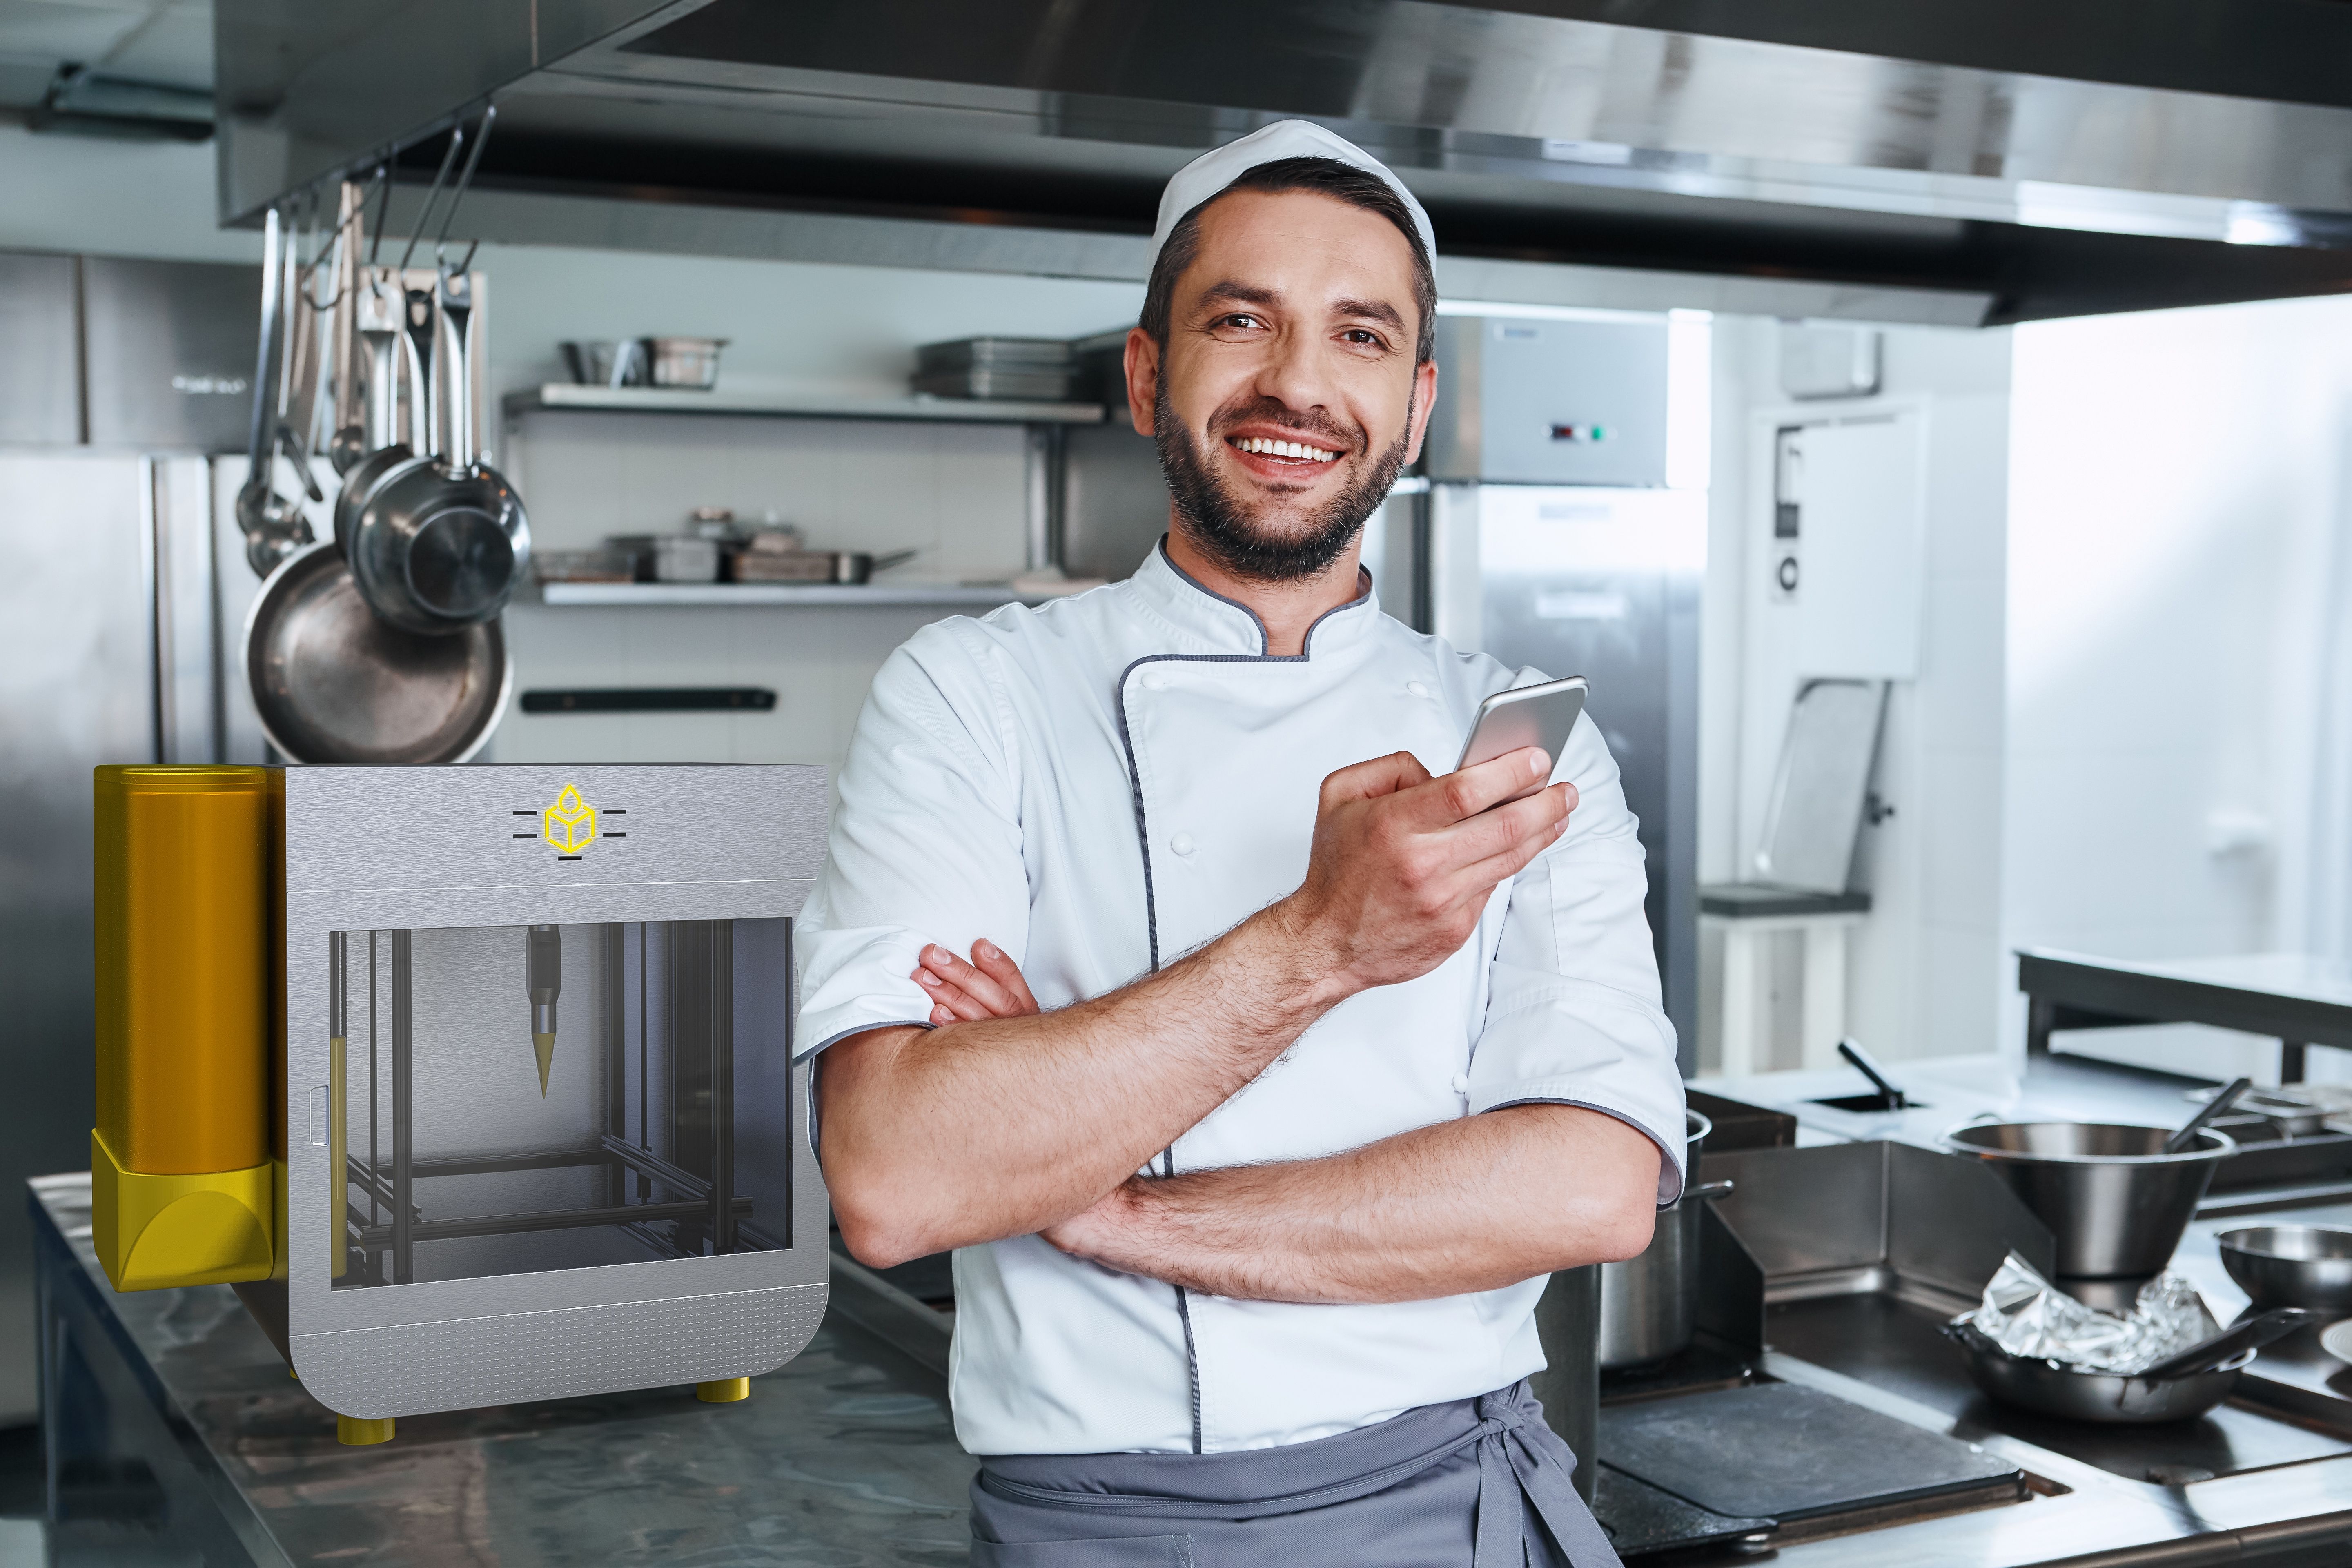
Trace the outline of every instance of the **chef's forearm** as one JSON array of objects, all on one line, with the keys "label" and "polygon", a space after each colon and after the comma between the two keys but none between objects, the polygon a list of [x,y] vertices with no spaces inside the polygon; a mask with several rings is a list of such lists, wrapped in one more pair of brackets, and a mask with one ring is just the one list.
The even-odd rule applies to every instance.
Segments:
[{"label": "chef's forearm", "polygon": [[853,1254],[878,1265],[1043,1229],[1088,1207],[1249,1081],[1347,992],[1330,980],[1332,963],[1298,937],[1278,904],[1163,970],[1102,997],[1042,1015],[953,1024],[933,1030],[886,1028],[835,1043],[821,1059],[818,1082],[822,1152],[835,1214]]},{"label": "chef's forearm", "polygon": [[1333,1303],[1414,1300],[1495,1289],[1556,1270],[1632,1256],[1647,1245],[1654,1212],[1658,1152],[1645,1136],[1611,1117],[1562,1105],[1513,1107],[1419,1130],[1329,1158],[1130,1181],[1098,1206],[1049,1233],[1050,1240],[1108,1266],[1217,1295],[1244,1299]]}]

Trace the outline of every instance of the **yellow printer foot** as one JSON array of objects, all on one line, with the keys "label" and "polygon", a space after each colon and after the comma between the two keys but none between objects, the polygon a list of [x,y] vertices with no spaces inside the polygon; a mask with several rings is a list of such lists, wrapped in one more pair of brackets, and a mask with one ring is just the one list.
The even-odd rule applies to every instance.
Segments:
[{"label": "yellow printer foot", "polygon": [[360,1418],[337,1414],[337,1441],[345,1446],[371,1446],[391,1441],[395,1434],[395,1419],[392,1417],[375,1418]]}]

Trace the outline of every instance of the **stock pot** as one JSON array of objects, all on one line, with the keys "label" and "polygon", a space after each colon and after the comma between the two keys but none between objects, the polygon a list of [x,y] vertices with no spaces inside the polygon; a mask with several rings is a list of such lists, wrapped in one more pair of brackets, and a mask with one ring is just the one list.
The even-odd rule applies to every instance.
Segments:
[{"label": "stock pot", "polygon": [[[1699,1279],[1701,1210],[1704,1205],[1734,1190],[1728,1181],[1686,1186],[1679,1202],[1658,1214],[1650,1247],[1634,1258],[1602,1265],[1597,1363],[1602,1370],[1614,1371],[1664,1360],[1688,1347],[1696,1332]],[[1713,1129],[1707,1117],[1686,1110],[1685,1173],[1695,1176],[1704,1140]]]}]

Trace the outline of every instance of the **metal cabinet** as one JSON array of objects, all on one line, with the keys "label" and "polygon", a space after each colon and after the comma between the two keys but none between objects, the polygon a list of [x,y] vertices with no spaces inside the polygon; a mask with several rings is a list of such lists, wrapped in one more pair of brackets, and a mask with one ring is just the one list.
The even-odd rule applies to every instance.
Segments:
[{"label": "metal cabinet", "polygon": [[81,440],[81,390],[79,362],[77,258],[72,256],[0,252],[0,443],[70,445]]},{"label": "metal cabinet", "polygon": [[214,453],[240,450],[247,447],[255,351],[259,327],[259,268],[236,265],[87,257],[80,258],[88,441],[93,446]]}]

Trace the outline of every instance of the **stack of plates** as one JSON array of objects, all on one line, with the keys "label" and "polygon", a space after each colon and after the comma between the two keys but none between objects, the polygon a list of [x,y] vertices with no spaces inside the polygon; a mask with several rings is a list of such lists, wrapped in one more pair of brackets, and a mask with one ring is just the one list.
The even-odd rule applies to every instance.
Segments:
[{"label": "stack of plates", "polygon": [[918,368],[911,384],[916,393],[948,397],[997,400],[1058,402],[1070,397],[1075,370],[1069,344],[1060,340],[983,337],[923,345],[918,351]]}]

